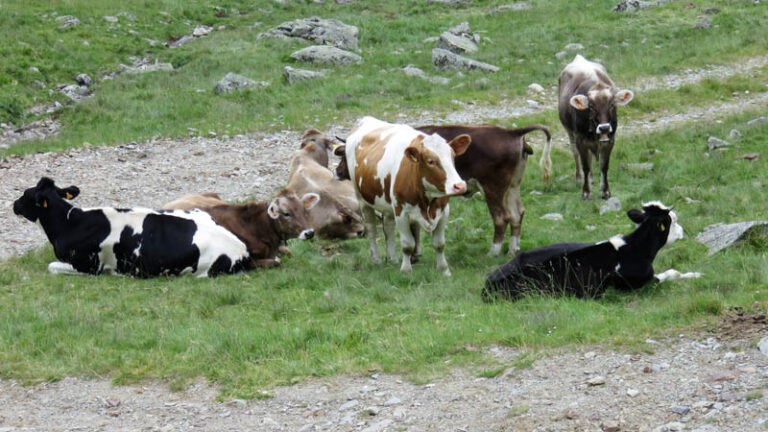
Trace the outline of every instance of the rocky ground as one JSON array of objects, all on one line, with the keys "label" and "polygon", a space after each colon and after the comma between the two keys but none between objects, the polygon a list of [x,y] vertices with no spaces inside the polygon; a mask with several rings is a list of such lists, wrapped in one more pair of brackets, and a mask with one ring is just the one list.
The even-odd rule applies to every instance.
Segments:
[{"label": "rocky ground", "polygon": [[[396,430],[473,431],[506,430],[662,431],[691,430],[702,432],[764,430],[768,414],[764,390],[768,384],[768,359],[752,343],[768,333],[768,321],[763,315],[730,313],[718,328],[664,341],[646,341],[649,353],[631,354],[593,347],[549,353],[526,369],[509,368],[495,378],[478,378],[477,371],[456,368],[447,376],[425,385],[414,385],[401,377],[383,374],[312,379],[293,386],[274,389],[266,400],[216,402],[217,388],[202,382],[180,392],[170,392],[165,384],[153,382],[115,388],[108,380],[84,380],[73,378],[27,387],[11,380],[0,380],[0,432],[22,430],[290,430],[375,431]],[[216,190],[227,200],[265,199],[285,182],[290,154],[298,148],[301,130],[220,138],[198,138],[131,143],[116,147],[97,147],[5,158],[0,164],[0,259],[30,251],[46,242],[40,228],[13,216],[11,203],[43,175],[52,177],[61,185],[77,184],[83,192],[76,202],[83,207],[99,205],[156,207],[183,194]],[[553,107],[554,90],[550,88],[539,95],[505,102],[500,108],[458,104],[456,111],[444,117],[425,112],[408,120],[414,123],[452,122],[475,123],[491,118],[510,118]],[[764,108],[768,94],[735,95],[733,100],[625,124],[625,133],[642,133],[693,121],[707,121],[739,111]],[[643,88],[673,88],[706,77],[745,72],[768,63],[767,55],[727,68],[704,68],[637,84]],[[488,353],[507,364],[520,353],[506,347],[491,347]],[[326,133],[344,137],[348,125],[339,125]],[[565,145],[563,133],[553,126],[556,141]]]}]

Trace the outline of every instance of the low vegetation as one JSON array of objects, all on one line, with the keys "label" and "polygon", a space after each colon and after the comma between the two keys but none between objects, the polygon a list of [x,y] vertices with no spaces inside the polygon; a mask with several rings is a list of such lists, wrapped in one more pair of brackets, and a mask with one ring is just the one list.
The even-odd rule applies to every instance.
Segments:
[{"label": "low vegetation", "polygon": [[[486,257],[492,229],[482,197],[453,200],[446,252],[454,275],[447,279],[434,270],[434,252],[428,244],[412,275],[401,275],[396,264],[373,265],[369,262],[367,240],[292,242],[293,258],[286,258],[281,268],[212,279],[178,278],[139,280],[115,276],[50,276],[45,265],[54,258],[50,246],[0,264],[0,375],[30,382],[59,379],[69,375],[109,377],[120,383],[152,378],[168,380],[178,389],[201,375],[221,385],[222,397],[263,397],[264,390],[311,376],[382,371],[404,373],[415,381],[428,380],[451,365],[474,364],[479,376],[495,376],[503,365],[486,356],[484,348],[494,344],[521,348],[521,354],[508,366],[527,367],[544,348],[595,343],[637,349],[647,337],[659,338],[713,323],[730,306],[766,308],[768,279],[766,239],[753,239],[711,256],[690,238],[710,224],[766,218],[766,157],[753,162],[734,158],[743,153],[764,151],[768,125],[745,126],[754,115],[739,114],[710,124],[693,124],[668,131],[618,138],[611,175],[613,191],[627,209],[654,198],[675,206],[688,237],[663,249],[654,263],[657,270],[671,268],[705,273],[701,279],[650,285],[633,293],[611,290],[600,300],[530,297],[517,302],[482,303],[479,294],[487,274],[507,259]],[[566,150],[554,152],[554,181],[543,185],[537,165],[530,162],[522,192],[527,211],[523,227],[522,249],[563,240],[596,241],[633,230],[623,211],[598,215],[602,200],[580,201],[580,185],[572,179],[574,161]],[[726,151],[705,156],[707,136],[726,136],[733,127],[743,132]],[[654,171],[623,171],[619,163],[654,162]],[[553,211],[564,214],[563,222],[539,220],[540,216]]]}]

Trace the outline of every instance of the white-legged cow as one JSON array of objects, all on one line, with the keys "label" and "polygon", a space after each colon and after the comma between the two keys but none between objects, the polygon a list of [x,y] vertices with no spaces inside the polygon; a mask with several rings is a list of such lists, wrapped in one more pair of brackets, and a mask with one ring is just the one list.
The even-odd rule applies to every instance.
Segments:
[{"label": "white-legged cow", "polygon": [[216,224],[210,215],[202,211],[158,211],[147,209],[118,209],[109,207],[82,209],[73,206],[67,201],[79,195],[79,189],[73,185],[64,189],[56,187],[53,180],[43,177],[35,187],[27,189],[22,196],[14,202],[14,213],[41,225],[54,249],[55,255],[61,261],[49,263],[51,273],[84,274],[118,273],[138,277],[148,277],[189,273],[200,277],[213,276],[219,273],[232,273],[249,268],[249,259],[245,244],[226,229]]},{"label": "white-legged cow", "polygon": [[350,176],[359,200],[367,234],[370,242],[370,254],[374,262],[381,262],[376,242],[376,210],[382,214],[387,248],[387,256],[393,263],[397,261],[394,244],[394,230],[396,226],[400,236],[402,253],[401,272],[411,272],[411,260],[416,248],[414,235],[421,227],[432,233],[433,244],[437,254],[437,269],[450,276],[449,267],[444,254],[446,228],[449,212],[448,200],[450,196],[466,193],[466,184],[457,173],[454,164],[454,157],[464,153],[471,142],[469,135],[460,135],[449,142],[435,134],[425,134],[406,125],[392,124],[369,117],[363,117],[355,126],[347,139],[345,153]]},{"label": "white-legged cow", "polygon": [[524,251],[488,276],[482,295],[486,301],[499,297],[515,300],[527,294],[573,295],[582,298],[600,297],[609,285],[621,289],[635,289],[643,286],[655,277],[660,280],[691,278],[701,276],[697,272],[681,273],[673,269],[654,275],[653,261],[657,253],[663,246],[683,237],[683,229],[677,222],[677,216],[675,212],[658,201],[643,204],[643,210],[631,209],[626,215],[638,225],[634,232],[625,236],[617,235],[608,240],[597,243],[559,243]]},{"label": "white-legged cow", "polygon": [[558,110],[560,120],[567,132],[576,165],[576,179],[583,179],[582,199],[588,199],[591,194],[590,184],[592,179],[591,158],[593,154],[600,162],[601,179],[600,189],[604,200],[611,196],[607,177],[611,152],[613,147],[617,128],[617,105],[622,106],[630,102],[634,95],[632,91],[617,88],[602,65],[588,60],[578,54],[572,62],[566,65],[559,78],[559,95]]}]

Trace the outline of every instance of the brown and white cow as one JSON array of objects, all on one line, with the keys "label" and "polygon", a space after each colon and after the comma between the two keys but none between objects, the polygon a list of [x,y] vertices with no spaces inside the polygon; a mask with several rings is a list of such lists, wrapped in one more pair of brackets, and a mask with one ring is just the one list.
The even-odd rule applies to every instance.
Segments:
[{"label": "brown and white cow", "polygon": [[301,142],[300,149],[303,149],[312,143],[316,146],[316,150],[311,153],[313,157],[319,165],[328,168],[328,164],[329,160],[327,151],[333,149],[334,142],[326,137],[324,134],[316,129],[312,128],[305,131],[301,138]]},{"label": "brown and white cow", "polygon": [[203,210],[210,214],[216,223],[227,229],[244,242],[250,255],[252,265],[259,267],[272,267],[280,264],[277,252],[284,241],[291,238],[308,239],[314,237],[314,230],[309,224],[307,212],[320,201],[319,195],[314,193],[306,193],[299,199],[296,194],[289,190],[282,190],[269,202],[253,202],[241,205],[229,204],[223,201],[217,194],[207,193],[200,195],[188,195],[164,205],[163,209],[173,209],[190,210],[196,208]]},{"label": "brown and white cow", "polygon": [[[495,256],[500,254],[507,224],[511,230],[508,254],[513,255],[519,251],[521,226],[525,209],[520,198],[520,187],[527,161],[527,156],[534,152],[525,141],[525,137],[529,132],[540,130],[546,134],[547,139],[540,162],[544,179],[548,180],[551,174],[551,134],[544,125],[535,125],[514,129],[507,129],[490,125],[468,126],[452,125],[442,126],[420,126],[417,130],[430,134],[436,133],[446,140],[451,140],[462,134],[470,135],[472,144],[464,154],[455,157],[455,167],[460,176],[468,182],[467,196],[475,193],[478,188],[483,191],[494,226],[494,236],[489,255]],[[348,178],[349,174],[343,146],[335,149],[334,154],[342,157],[335,171],[338,178]],[[420,252],[418,236],[416,236],[416,255]]]},{"label": "brown and white cow", "polygon": [[319,163],[317,155],[321,153],[327,156],[325,148],[321,148],[315,143],[302,144],[302,148],[295,153],[291,161],[291,168],[287,188],[299,195],[311,192],[316,193],[320,196],[320,201],[308,214],[309,222],[319,237],[329,239],[347,239],[362,236],[364,229],[359,211],[359,205],[352,182],[348,180],[341,181],[335,179],[332,171]]},{"label": "brown and white cow", "polygon": [[370,243],[370,254],[374,262],[381,262],[376,241],[376,210],[382,214],[387,248],[387,256],[393,263],[397,261],[394,245],[394,229],[396,225],[400,236],[402,254],[401,271],[406,273],[412,270],[411,259],[415,251],[415,236],[420,226],[431,233],[437,256],[437,269],[450,276],[450,271],[444,253],[446,228],[449,212],[448,200],[450,196],[466,193],[466,184],[457,173],[454,164],[454,157],[464,153],[472,141],[468,135],[461,135],[448,142],[437,134],[427,135],[406,125],[392,124],[370,117],[365,117],[358,121],[347,139],[345,151],[349,171],[361,208],[366,230]]},{"label": "brown and white cow", "polygon": [[595,155],[600,162],[602,199],[608,199],[611,195],[607,177],[610,155],[613,147],[617,125],[617,105],[625,105],[631,101],[634,95],[632,91],[617,88],[602,65],[588,60],[578,54],[572,62],[566,65],[559,78],[559,103],[558,108],[560,120],[568,134],[576,166],[576,179],[583,179],[582,199],[589,199],[591,192],[590,185],[592,176],[591,167],[591,155]]}]

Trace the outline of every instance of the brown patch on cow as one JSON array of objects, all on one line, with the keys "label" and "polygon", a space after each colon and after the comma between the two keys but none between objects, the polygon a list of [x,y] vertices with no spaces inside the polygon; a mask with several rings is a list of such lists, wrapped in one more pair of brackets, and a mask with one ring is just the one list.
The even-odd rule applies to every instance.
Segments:
[{"label": "brown patch on cow", "polygon": [[386,202],[391,204],[392,199],[391,198],[391,184],[392,178],[391,173],[388,173],[384,180],[385,195],[384,193],[384,195]]},{"label": "brown patch on cow", "polygon": [[376,198],[385,194],[385,199],[390,203],[389,191],[376,176],[378,163],[383,157],[386,147],[387,141],[381,137],[386,128],[380,128],[370,132],[363,137],[356,150],[356,162],[355,177],[354,181],[357,182],[358,189],[363,199],[370,203],[374,203]]}]

